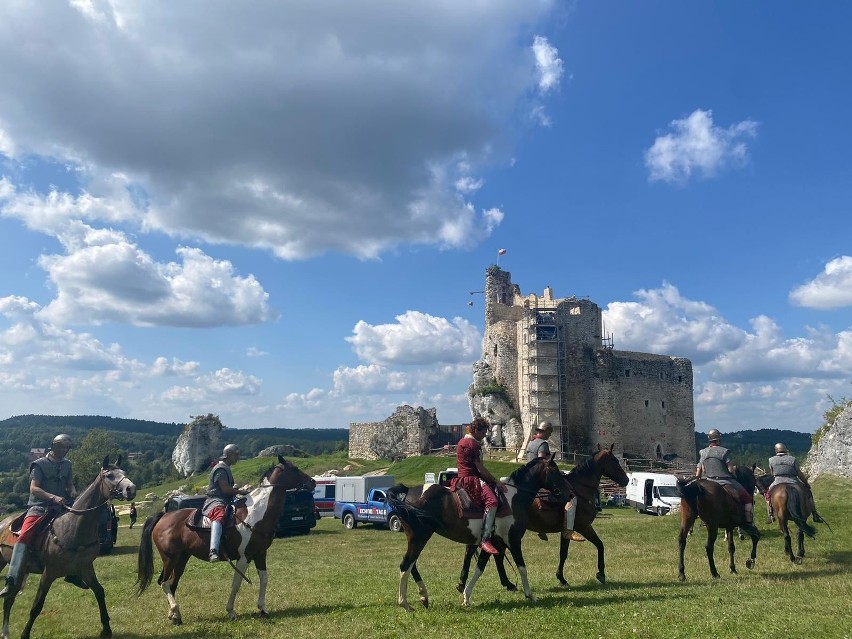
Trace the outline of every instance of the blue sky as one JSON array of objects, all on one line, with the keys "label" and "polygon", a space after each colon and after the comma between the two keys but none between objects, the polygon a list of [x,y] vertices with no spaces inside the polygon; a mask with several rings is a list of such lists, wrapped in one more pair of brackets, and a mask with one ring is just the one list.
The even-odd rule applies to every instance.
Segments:
[{"label": "blue sky", "polygon": [[402,403],[436,408],[441,424],[470,420],[466,394],[483,335],[482,295],[485,268],[498,259],[526,295],[552,286],[556,297],[587,296],[601,306],[616,348],[690,357],[694,366],[697,428],[816,430],[830,396],[852,396],[852,249],[850,237],[852,5],[833,3],[492,2],[423,4],[372,2],[145,2],[75,0],[65,3],[4,2],[0,7],[0,414],[95,414],[179,422],[212,411],[229,427],[333,427],[383,419]]}]

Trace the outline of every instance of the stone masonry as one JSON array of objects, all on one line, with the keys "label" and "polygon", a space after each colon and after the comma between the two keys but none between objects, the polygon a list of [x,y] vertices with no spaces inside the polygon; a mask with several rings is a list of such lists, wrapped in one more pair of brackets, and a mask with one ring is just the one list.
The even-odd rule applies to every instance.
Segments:
[{"label": "stone masonry", "polygon": [[[690,463],[695,461],[692,364],[685,358],[614,350],[603,335],[601,308],[591,301],[572,297],[556,299],[548,286],[541,297],[535,294],[523,296],[518,286],[512,283],[510,273],[492,265],[487,271],[485,289],[486,309],[483,359],[474,366],[480,378],[483,370],[490,370],[516,412],[511,416],[522,424],[523,439],[519,447],[523,449],[540,420],[549,420],[554,424],[553,448],[564,453],[589,452],[598,444],[607,447],[614,442],[617,454],[656,459],[678,459]],[[474,388],[484,383],[475,377],[471,392],[471,410],[474,415],[484,414],[476,408],[484,404]]]},{"label": "stone masonry", "polygon": [[435,408],[425,409],[421,407],[416,408],[406,405],[397,408],[391,416],[381,422],[359,423],[351,423],[349,431],[349,458],[374,460],[379,459],[391,459],[428,454],[430,449],[430,434],[436,430],[438,425]]}]

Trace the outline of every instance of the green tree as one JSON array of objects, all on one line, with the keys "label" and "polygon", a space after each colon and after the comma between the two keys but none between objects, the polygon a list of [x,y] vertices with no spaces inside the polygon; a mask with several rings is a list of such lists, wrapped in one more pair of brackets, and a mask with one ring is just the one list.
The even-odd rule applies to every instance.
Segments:
[{"label": "green tree", "polygon": [[96,429],[91,431],[84,437],[79,446],[73,449],[68,456],[74,466],[75,484],[79,490],[91,483],[96,477],[101,468],[104,457],[108,456],[111,462],[115,462],[118,457],[122,452],[109,432]]}]

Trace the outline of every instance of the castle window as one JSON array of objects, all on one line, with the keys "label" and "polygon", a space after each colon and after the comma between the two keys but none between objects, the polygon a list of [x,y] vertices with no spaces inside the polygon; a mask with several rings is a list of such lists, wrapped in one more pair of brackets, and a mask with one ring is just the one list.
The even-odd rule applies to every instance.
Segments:
[{"label": "castle window", "polygon": [[571,315],[581,315],[581,310],[579,306],[575,306],[570,308],[569,313]]},{"label": "castle window", "polygon": [[497,356],[498,352],[498,348],[496,343],[495,342],[493,349],[493,353],[495,357]]},{"label": "castle window", "polygon": [[551,341],[556,340],[557,336],[556,327],[554,326],[542,326],[540,325],[536,327],[536,339],[544,341]]},{"label": "castle window", "polygon": [[665,375],[662,371],[660,374],[660,380],[665,379]]},{"label": "castle window", "polygon": [[644,400],[644,404],[645,408],[648,408],[649,406],[649,400],[645,399],[647,400]]},{"label": "castle window", "polygon": [[664,400],[662,401],[661,402],[661,408],[664,409],[666,408],[666,404]]},{"label": "castle window", "polygon": [[630,369],[625,369],[624,373],[625,375],[625,377],[630,377]]},{"label": "castle window", "polygon": [[658,460],[661,460],[663,456],[661,446],[658,444],[656,448],[656,455]]},{"label": "castle window", "polygon": [[678,376],[678,383],[682,383],[682,376]]}]

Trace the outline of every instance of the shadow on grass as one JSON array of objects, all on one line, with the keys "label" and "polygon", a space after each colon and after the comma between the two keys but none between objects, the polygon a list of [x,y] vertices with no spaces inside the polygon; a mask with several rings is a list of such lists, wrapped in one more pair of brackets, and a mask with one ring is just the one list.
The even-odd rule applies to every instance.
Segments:
[{"label": "shadow on grass", "polygon": [[111,556],[120,555],[134,555],[138,553],[138,547],[134,546],[114,546],[111,552],[99,555],[100,561]]}]

